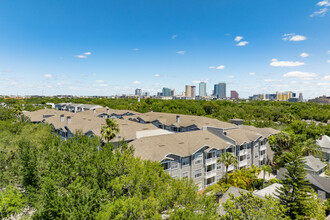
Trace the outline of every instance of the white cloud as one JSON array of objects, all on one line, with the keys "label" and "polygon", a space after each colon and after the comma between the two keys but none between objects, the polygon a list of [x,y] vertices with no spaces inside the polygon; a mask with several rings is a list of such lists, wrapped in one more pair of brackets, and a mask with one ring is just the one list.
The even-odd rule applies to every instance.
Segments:
[{"label": "white cloud", "polygon": [[226,78],[234,78],[234,75],[229,75],[231,76],[226,76]]},{"label": "white cloud", "polygon": [[324,82],[322,83],[317,83],[317,85],[322,86],[330,86],[330,83]]},{"label": "white cloud", "polygon": [[136,51],[139,51],[139,48],[135,48],[132,50]]},{"label": "white cloud", "polygon": [[173,39],[173,40],[177,38],[177,35],[172,35],[171,39]]},{"label": "white cloud", "polygon": [[103,83],[105,81],[101,80],[96,80],[97,83]]},{"label": "white cloud", "polygon": [[289,72],[283,75],[283,77],[290,77],[305,78],[313,78],[317,76],[317,74],[315,73],[304,72],[298,71],[293,71]]},{"label": "white cloud", "polygon": [[235,39],[235,41],[239,42],[240,41],[244,38],[241,36],[236,36]]},{"label": "white cloud", "polygon": [[323,7],[321,6],[325,7],[329,7],[330,6],[330,2],[328,0],[325,0],[318,2],[317,5]]},{"label": "white cloud", "polygon": [[211,66],[208,68],[212,69],[215,69],[215,66]]},{"label": "white cloud", "polygon": [[191,81],[193,82],[191,83],[198,84],[202,81],[198,80],[194,80],[195,81]]},{"label": "white cloud", "polygon": [[96,76],[98,74],[94,73],[93,72],[92,76]]},{"label": "white cloud", "polygon": [[309,54],[305,52],[301,53],[300,56],[304,58],[309,56]]},{"label": "white cloud", "polygon": [[279,82],[282,80],[276,79],[264,79],[265,82]]},{"label": "white cloud", "polygon": [[293,62],[295,61],[278,61],[277,59],[273,59],[271,60],[272,62],[271,61],[270,66],[279,67],[292,67],[305,65],[305,63],[297,61]]},{"label": "white cloud", "polygon": [[251,73],[247,73],[252,76],[253,76],[257,74],[253,72],[249,72]]},{"label": "white cloud", "polygon": [[84,55],[88,55],[87,56],[92,54],[90,53],[92,52],[85,52]]},{"label": "white cloud", "polygon": [[107,84],[98,84],[99,87],[107,87],[109,85]]},{"label": "white cloud", "polygon": [[244,46],[248,44],[248,41],[242,41],[238,43],[237,46]]},{"label": "white cloud", "polygon": [[302,41],[307,39],[307,37],[301,35],[297,35],[293,33],[288,33],[290,34],[286,34],[282,35],[285,37],[281,38],[284,40],[295,41]]},{"label": "white cloud", "polygon": [[139,81],[135,81],[131,83],[136,85],[138,84],[141,84],[141,82]]},{"label": "white cloud", "polygon": [[160,74],[154,74],[155,77],[160,77]]},{"label": "white cloud", "polygon": [[330,60],[327,60],[328,63],[330,63]]},{"label": "white cloud", "polygon": [[221,70],[225,68],[225,66],[223,65],[219,65],[221,66],[217,66],[216,69]]},{"label": "white cloud", "polygon": [[328,50],[328,54],[330,54],[330,50]]},{"label": "white cloud", "polygon": [[47,78],[52,78],[54,76],[51,74],[44,74],[44,77]]},{"label": "white cloud", "polygon": [[185,55],[186,51],[178,51],[175,53],[183,55],[184,53]]},{"label": "white cloud", "polygon": [[87,58],[87,56],[85,55],[76,55],[76,57],[82,59],[83,58]]},{"label": "white cloud", "polygon": [[327,13],[328,9],[327,8],[323,8],[319,10],[314,12],[309,16],[311,17],[318,16],[322,16],[321,17],[325,15]]},{"label": "white cloud", "polygon": [[330,80],[330,75],[327,75],[323,77],[323,80]]}]

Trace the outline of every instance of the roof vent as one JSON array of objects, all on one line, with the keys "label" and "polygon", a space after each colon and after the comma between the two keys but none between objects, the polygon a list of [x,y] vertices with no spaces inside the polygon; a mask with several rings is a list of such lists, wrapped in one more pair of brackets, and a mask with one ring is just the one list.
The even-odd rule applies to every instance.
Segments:
[{"label": "roof vent", "polygon": [[108,107],[106,110],[107,115],[108,114],[109,114],[110,111]]},{"label": "roof vent", "polygon": [[180,123],[180,116],[178,114],[176,117],[176,123]]},{"label": "roof vent", "polygon": [[159,145],[159,147],[164,147],[166,145]]},{"label": "roof vent", "polygon": [[179,144],[184,144],[184,142],[179,142]]},{"label": "roof vent", "polygon": [[62,115],[64,114],[60,115],[60,122],[64,122],[64,115]]},{"label": "roof vent", "polygon": [[67,124],[70,124],[71,120],[71,116],[67,116]]},{"label": "roof vent", "polygon": [[209,140],[209,138],[205,138],[205,140]]}]

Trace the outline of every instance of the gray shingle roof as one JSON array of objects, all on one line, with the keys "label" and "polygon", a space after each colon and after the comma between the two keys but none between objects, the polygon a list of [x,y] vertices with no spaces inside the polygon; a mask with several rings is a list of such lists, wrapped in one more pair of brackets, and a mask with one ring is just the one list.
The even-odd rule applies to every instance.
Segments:
[{"label": "gray shingle roof", "polygon": [[305,165],[306,165],[311,168],[316,172],[324,168],[325,166],[326,168],[326,164],[320,161],[320,159],[310,155],[311,156],[304,157],[303,160],[305,161]]}]

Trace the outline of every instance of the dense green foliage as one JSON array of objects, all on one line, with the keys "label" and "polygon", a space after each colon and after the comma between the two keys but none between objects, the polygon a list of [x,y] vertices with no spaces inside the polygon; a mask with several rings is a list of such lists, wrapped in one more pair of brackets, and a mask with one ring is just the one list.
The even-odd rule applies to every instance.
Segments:
[{"label": "dense green foliage", "polygon": [[291,219],[284,215],[285,211],[285,207],[280,204],[278,200],[270,197],[265,199],[262,199],[258,197],[253,196],[252,193],[246,193],[248,194],[241,193],[241,196],[235,197],[231,194],[231,198],[227,200],[224,204],[224,209],[227,213],[220,218],[223,220],[233,220],[231,219],[240,220],[261,220],[265,219],[269,220],[286,219]]}]

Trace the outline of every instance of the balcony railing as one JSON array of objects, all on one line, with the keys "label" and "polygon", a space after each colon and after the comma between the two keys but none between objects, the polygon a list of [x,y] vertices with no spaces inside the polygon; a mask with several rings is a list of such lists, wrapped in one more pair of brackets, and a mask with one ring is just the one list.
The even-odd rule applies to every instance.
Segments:
[{"label": "balcony railing", "polygon": [[265,156],[265,154],[261,155],[260,154],[259,161],[265,160],[263,159],[267,158]]},{"label": "balcony railing", "polygon": [[266,145],[261,145],[260,147],[260,151],[266,150]]},{"label": "balcony railing", "polygon": [[216,176],[216,170],[212,170],[210,171],[209,171],[205,173],[205,177],[206,179]]},{"label": "balcony railing", "polygon": [[239,167],[246,166],[247,164],[247,160],[245,159],[246,160],[239,161]]},{"label": "balcony railing", "polygon": [[207,184],[206,187],[208,187],[215,184],[216,182],[215,180],[214,182]]},{"label": "balcony railing", "polygon": [[214,158],[210,158],[206,159],[206,165],[208,165],[216,163],[217,159],[216,157],[212,157]]},{"label": "balcony railing", "polygon": [[245,149],[239,151],[239,156],[242,156],[247,154],[247,150]]},{"label": "balcony railing", "polygon": [[234,166],[233,165],[229,165],[228,170],[229,171],[230,171],[234,170]]}]

